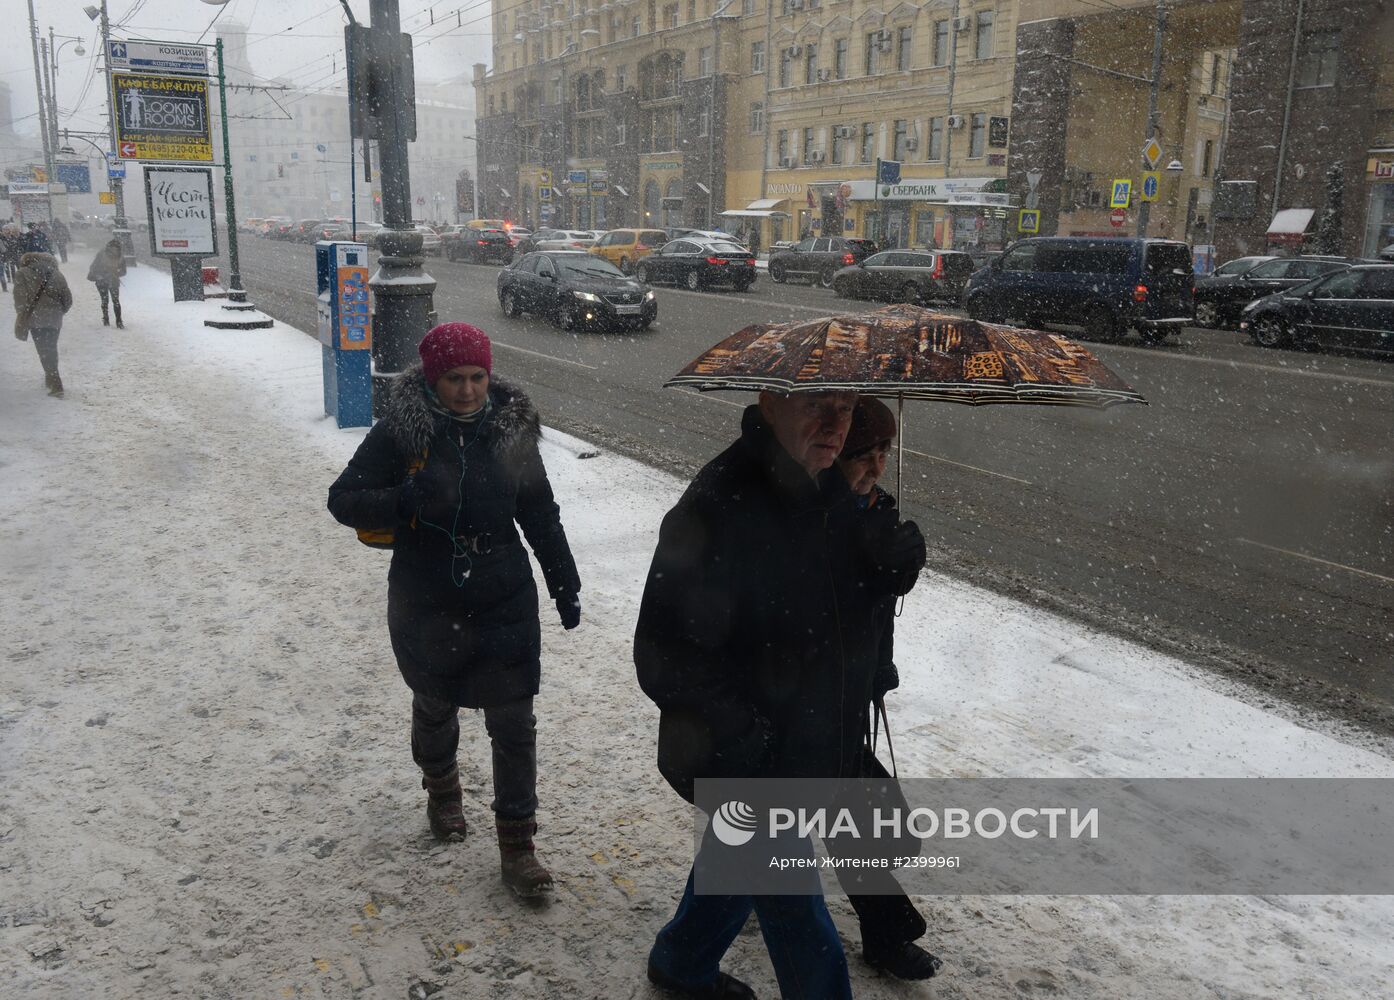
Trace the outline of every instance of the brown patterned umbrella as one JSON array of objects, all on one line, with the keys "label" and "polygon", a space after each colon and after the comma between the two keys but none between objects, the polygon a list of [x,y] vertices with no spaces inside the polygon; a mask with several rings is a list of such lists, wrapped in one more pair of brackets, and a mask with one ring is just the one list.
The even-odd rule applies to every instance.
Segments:
[{"label": "brown patterned umbrella", "polygon": [[1124,402],[1146,403],[1146,399],[1078,343],[1056,333],[991,324],[907,305],[892,305],[867,313],[836,315],[783,324],[757,324],[744,328],[703,353],[666,382],[664,386],[689,386],[700,390],[849,391],[889,398],[939,400],[972,405],[999,403],[1054,404],[1101,408]]}]

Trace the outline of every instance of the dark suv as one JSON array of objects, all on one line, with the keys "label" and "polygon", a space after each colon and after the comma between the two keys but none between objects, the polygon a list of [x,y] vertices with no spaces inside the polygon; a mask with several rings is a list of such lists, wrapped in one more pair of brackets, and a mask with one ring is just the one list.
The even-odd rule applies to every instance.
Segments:
[{"label": "dark suv", "polygon": [[481,264],[491,261],[506,264],[514,258],[514,249],[507,233],[500,229],[480,229],[464,227],[455,232],[449,232],[442,236],[442,252],[449,261],[463,260]]},{"label": "dark suv", "polygon": [[1195,287],[1195,313],[1197,325],[1216,328],[1236,323],[1245,306],[1251,302],[1277,292],[1300,285],[1314,278],[1349,266],[1348,262],[1330,257],[1299,257],[1260,260],[1251,267],[1237,272],[1222,273],[1223,268],[1214,275],[1197,280]]},{"label": "dark suv", "polygon": [[792,278],[805,278],[811,283],[817,281],[825,287],[832,287],[838,269],[858,263],[877,252],[878,246],[871,239],[836,237],[817,237],[802,240],[791,247],[771,251],[768,266],[769,277],[775,282],[784,282]]},{"label": "dark suv", "polygon": [[1048,237],[1022,240],[1012,245],[997,259],[971,277],[965,290],[965,303],[971,317],[993,323],[1016,319],[1031,327],[1053,322],[1084,325],[1091,338],[1105,342],[1120,339],[1131,325],[1147,343],[1156,343],[1193,321],[1193,270],[1191,253],[1186,243],[1157,239]]},{"label": "dark suv", "polygon": [[922,304],[933,302],[958,303],[967,280],[976,269],[970,256],[966,253],[946,250],[919,251],[890,250],[875,254],[858,263],[841,269],[836,273],[833,284],[834,291],[839,297],[871,299]]}]

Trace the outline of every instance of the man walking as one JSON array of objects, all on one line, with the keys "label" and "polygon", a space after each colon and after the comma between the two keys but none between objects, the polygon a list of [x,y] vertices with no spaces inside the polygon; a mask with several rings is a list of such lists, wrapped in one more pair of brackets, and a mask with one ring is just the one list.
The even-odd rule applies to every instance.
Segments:
[{"label": "man walking", "polygon": [[[923,541],[913,524],[905,524],[868,546],[846,479],[831,467],[843,447],[857,397],[849,391],[782,395],[766,392],[743,414],[741,438],[705,467],[664,520],[641,606],[634,646],[639,684],[661,710],[657,764],[667,781],[690,802],[697,777],[858,777],[862,767],[863,716],[876,668],[884,597],[913,579],[924,559]],[[676,914],[659,933],[648,961],[649,980],[683,997],[753,998],[750,988],[719,970],[718,962],[753,910],[758,918],[784,999],[835,1000],[851,997],[845,954],[822,896],[698,896],[691,874]]]},{"label": "man walking", "polygon": [[50,395],[61,398],[65,392],[58,368],[58,342],[64,316],[72,304],[71,292],[56,260],[48,253],[27,253],[22,256],[14,281],[14,297],[16,312],[14,335],[21,341],[32,338],[45,375],[45,384]]}]

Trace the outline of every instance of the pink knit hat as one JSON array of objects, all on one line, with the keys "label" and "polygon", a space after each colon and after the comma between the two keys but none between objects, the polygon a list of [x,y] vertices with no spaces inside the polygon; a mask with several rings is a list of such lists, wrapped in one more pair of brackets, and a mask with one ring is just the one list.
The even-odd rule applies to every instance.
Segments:
[{"label": "pink knit hat", "polygon": [[470,324],[455,322],[437,325],[429,331],[420,343],[418,349],[423,365],[425,380],[432,388],[441,376],[452,369],[467,365],[480,367],[491,374],[491,344],[487,334]]}]

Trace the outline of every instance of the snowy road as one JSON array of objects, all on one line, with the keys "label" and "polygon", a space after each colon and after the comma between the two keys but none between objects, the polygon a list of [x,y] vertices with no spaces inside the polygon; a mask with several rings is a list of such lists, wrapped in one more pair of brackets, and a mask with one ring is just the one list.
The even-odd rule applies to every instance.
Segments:
[{"label": "snowy road", "polygon": [[[1010,595],[1028,594],[1048,607],[1258,682],[1301,707],[1326,704],[1394,733],[1394,679],[1387,622],[1394,620],[1394,534],[1387,429],[1394,406],[1394,364],[1367,358],[1258,349],[1231,332],[1192,330],[1169,346],[1094,345],[1099,354],[1143,390],[1153,405],[1098,414],[1024,408],[971,409],[929,404],[907,406],[905,503],[935,536],[937,566]],[[546,415],[558,426],[669,470],[691,472],[728,441],[739,397],[702,397],[659,388],[664,379],[720,336],[753,321],[800,319],[829,309],[871,307],[835,299],[827,289],[759,282],[749,295],[659,289],[660,324],[643,337],[570,336],[535,318],[505,319],[498,309],[493,286],[499,269],[430,259],[440,316],[478,320],[496,337],[509,369],[531,385]],[[270,313],[308,329],[314,324],[311,247],[245,237],[246,281]],[[1351,688],[1372,698],[1349,699]]]},{"label": "snowy road", "polygon": [[[208,305],[171,305],[166,279],[144,267],[125,289],[127,332],[98,327],[82,260],[66,268],[80,299],[62,339],[67,399],[45,397],[32,347],[7,339],[0,353],[0,512],[6,567],[0,586],[0,996],[35,1000],[114,998],[410,997],[578,1000],[657,997],[641,980],[644,951],[674,903],[690,856],[690,816],[653,769],[656,716],[634,683],[629,641],[659,518],[683,483],[615,454],[580,461],[576,441],[555,433],[544,452],[585,581],[583,626],[569,634],[545,616],[540,729],[542,850],[561,882],[550,906],[525,908],[502,891],[488,834],[448,847],[430,841],[406,742],[408,697],[392,663],[384,623],[386,556],[364,548],[324,511],[324,491],[363,433],[335,430],[321,415],[319,346],[294,330],[215,333],[198,324]],[[1394,776],[1387,751],[1351,732],[1336,738],[1242,703],[1184,664],[942,576],[927,575],[908,600],[897,638],[904,685],[890,700],[901,772],[908,775]],[[1383,995],[1394,978],[1394,901],[1380,897],[939,897],[919,899],[946,970],[932,985],[907,986],[878,979],[852,957],[858,997],[996,1000],[1046,994],[1079,1000],[1314,997],[1355,1000]],[[462,755],[470,823],[487,828],[487,746],[479,719],[466,719]],[[753,927],[736,942],[727,966],[773,998],[773,977]],[[855,920],[843,899],[830,902],[843,938],[856,945]]]}]

